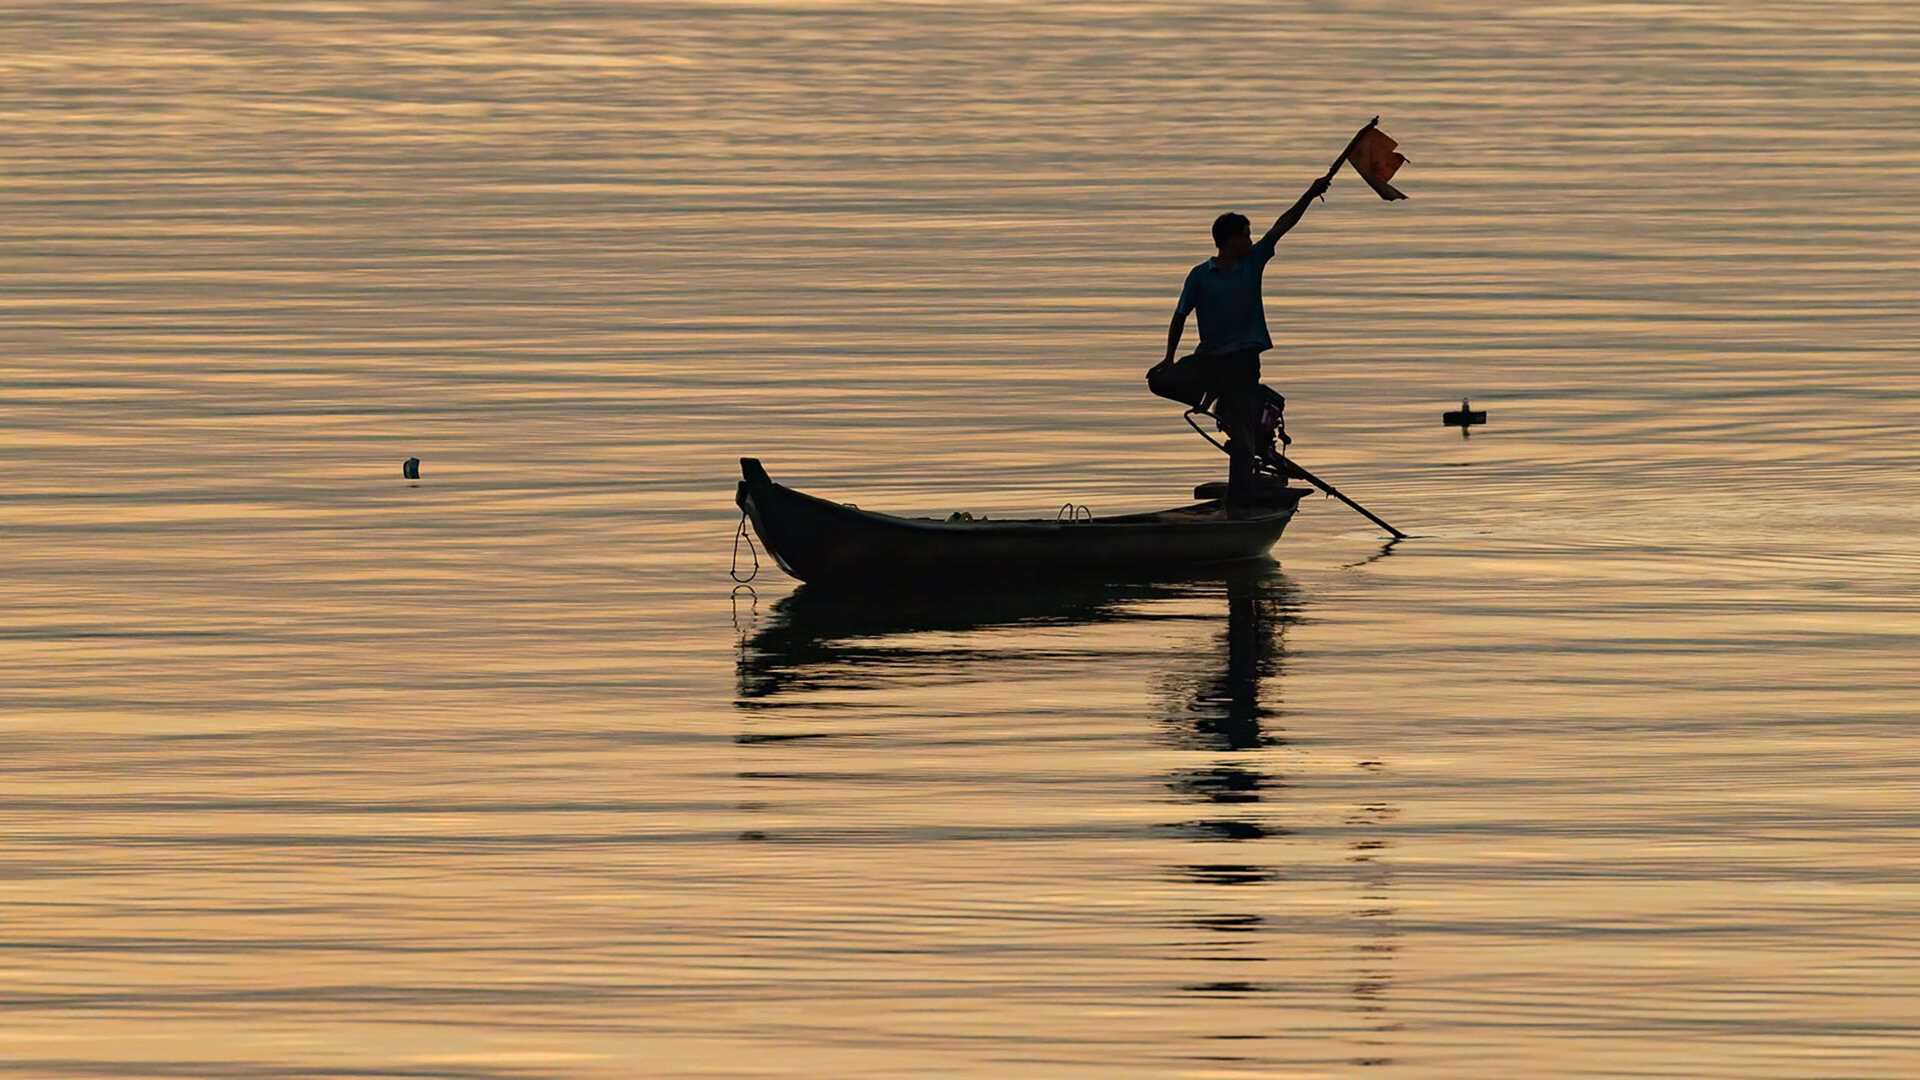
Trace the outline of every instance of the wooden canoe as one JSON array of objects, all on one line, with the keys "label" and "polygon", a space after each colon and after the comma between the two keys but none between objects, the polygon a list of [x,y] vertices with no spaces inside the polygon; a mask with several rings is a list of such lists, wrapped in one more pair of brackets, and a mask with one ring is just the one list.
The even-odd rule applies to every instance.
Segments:
[{"label": "wooden canoe", "polygon": [[819,498],[773,482],[757,458],[743,458],[736,499],[766,550],[786,573],[808,582],[941,584],[985,578],[1047,578],[1109,574],[1120,571],[1179,570],[1264,556],[1280,537],[1307,488],[1285,488],[1264,493],[1259,504],[1229,515],[1218,498],[1156,512],[1079,519],[945,520],[891,516]]}]

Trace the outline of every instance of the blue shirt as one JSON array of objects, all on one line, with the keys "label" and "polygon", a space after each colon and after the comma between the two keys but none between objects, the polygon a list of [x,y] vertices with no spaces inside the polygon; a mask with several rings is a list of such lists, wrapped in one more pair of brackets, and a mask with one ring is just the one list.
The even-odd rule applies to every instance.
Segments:
[{"label": "blue shirt", "polygon": [[1263,270],[1276,253],[1273,244],[1256,242],[1249,253],[1229,269],[1223,269],[1215,257],[1196,265],[1187,275],[1175,313],[1180,317],[1197,310],[1199,316],[1200,353],[1212,354],[1252,350],[1259,353],[1273,347],[1265,322],[1261,294]]}]

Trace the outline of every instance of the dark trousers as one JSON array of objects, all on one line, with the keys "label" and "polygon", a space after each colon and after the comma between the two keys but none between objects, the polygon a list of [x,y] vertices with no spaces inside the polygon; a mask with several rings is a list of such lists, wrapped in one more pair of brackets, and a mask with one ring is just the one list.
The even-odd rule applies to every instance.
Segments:
[{"label": "dark trousers", "polygon": [[1258,351],[1222,354],[1214,365],[1214,389],[1218,396],[1213,410],[1226,431],[1229,462],[1227,503],[1231,504],[1248,502],[1254,494],[1255,456],[1259,440],[1258,426],[1261,401],[1259,388],[1260,368]]}]

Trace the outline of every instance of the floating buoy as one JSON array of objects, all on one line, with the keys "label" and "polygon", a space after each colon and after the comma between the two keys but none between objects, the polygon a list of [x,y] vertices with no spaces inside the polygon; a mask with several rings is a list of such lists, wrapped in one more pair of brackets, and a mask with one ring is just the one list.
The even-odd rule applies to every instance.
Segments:
[{"label": "floating buoy", "polygon": [[1468,428],[1472,426],[1483,425],[1487,422],[1487,412],[1483,410],[1472,410],[1468,399],[1463,397],[1460,410],[1443,412],[1443,425],[1456,426],[1462,429],[1463,438],[1468,436]]},{"label": "floating buoy", "polygon": [[416,457],[410,457],[403,464],[403,478],[417,481],[420,477],[420,460]]}]

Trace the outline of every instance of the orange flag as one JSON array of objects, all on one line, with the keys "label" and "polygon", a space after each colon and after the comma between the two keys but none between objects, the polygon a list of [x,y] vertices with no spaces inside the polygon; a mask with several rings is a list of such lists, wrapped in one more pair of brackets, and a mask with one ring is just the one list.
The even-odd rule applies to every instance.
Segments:
[{"label": "orange flag", "polygon": [[1387,201],[1407,199],[1406,195],[1395,188],[1388,182],[1407,159],[1395,150],[1396,141],[1377,128],[1370,127],[1359,135],[1346,158],[1374,191]]}]

